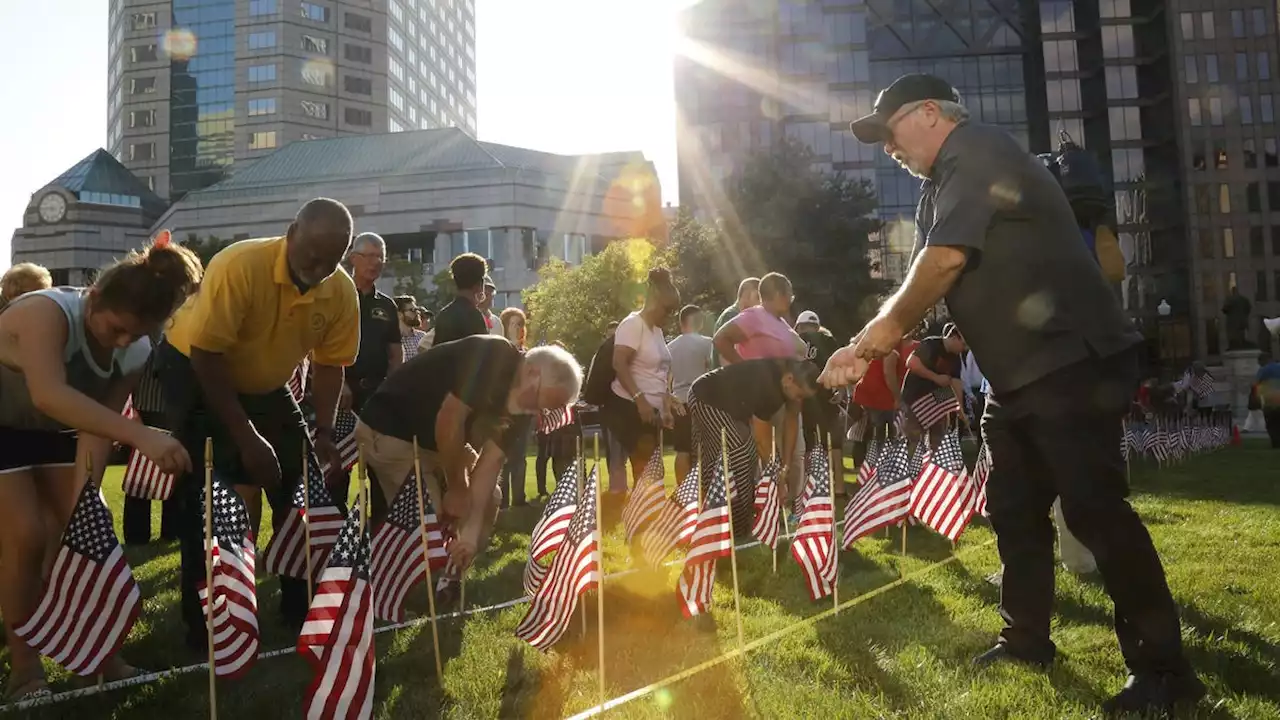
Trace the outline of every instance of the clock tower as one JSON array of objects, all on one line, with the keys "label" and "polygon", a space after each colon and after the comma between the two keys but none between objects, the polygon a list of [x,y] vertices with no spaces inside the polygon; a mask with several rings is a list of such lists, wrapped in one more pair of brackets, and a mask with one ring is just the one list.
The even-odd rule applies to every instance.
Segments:
[{"label": "clock tower", "polygon": [[55,285],[83,285],[91,282],[98,268],[145,244],[150,236],[150,228],[168,205],[105,150],[98,149],[34,193],[24,214],[23,226],[14,232],[11,263],[33,262],[50,270]]}]

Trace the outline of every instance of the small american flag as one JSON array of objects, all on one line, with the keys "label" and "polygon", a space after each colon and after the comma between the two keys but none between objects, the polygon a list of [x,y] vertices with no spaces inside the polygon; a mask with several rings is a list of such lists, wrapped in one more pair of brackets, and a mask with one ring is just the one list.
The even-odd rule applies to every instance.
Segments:
[{"label": "small american flag", "polygon": [[426,577],[423,554],[423,534],[426,535],[432,570],[444,567],[448,560],[442,533],[431,501],[424,488],[425,513],[419,513],[418,484],[415,477],[410,476],[398,492],[385,521],[377,528],[372,540],[372,569],[373,601],[376,617],[384,621],[399,622],[404,619],[403,601],[408,592]]},{"label": "small american flag", "polygon": [[962,456],[958,431],[953,430],[943,437],[938,448],[931,453],[916,484],[913,488],[910,509],[913,516],[954,543],[972,518],[977,504],[977,488],[968,476]]},{"label": "small american flag", "polygon": [[[239,677],[256,661],[259,642],[255,572],[255,548],[245,504],[238,494],[215,474],[212,489],[212,544],[205,547],[212,555],[213,600],[210,612],[207,585],[202,577],[198,583],[199,598],[206,616],[211,616],[214,633],[214,654],[215,674],[221,677]],[[207,498],[202,497],[202,514],[209,511]]]},{"label": "small american flag", "polygon": [[626,540],[629,544],[638,532],[660,512],[666,499],[666,490],[664,484],[664,469],[661,446],[655,448],[651,457],[646,464],[640,477],[622,513],[622,519],[626,533]]},{"label": "small american flag", "polygon": [[47,586],[33,615],[14,629],[15,634],[31,647],[78,675],[91,677],[120,648],[137,619],[141,605],[140,591],[112,528],[112,518],[93,482],[86,482],[67,527]]},{"label": "small american flag", "polygon": [[562,637],[569,624],[580,596],[587,591],[597,587],[601,579],[600,536],[596,511],[596,497],[599,473],[593,468],[576,503],[577,509],[569,525],[562,544],[551,565],[549,573],[532,598],[528,612],[516,628],[515,635],[537,648],[545,651]]},{"label": "small american flag", "polygon": [[321,575],[297,644],[297,652],[312,664],[315,674],[307,693],[305,712],[309,720],[371,717],[375,674],[373,619],[373,592],[370,581],[370,545],[368,530],[361,527],[361,513],[359,505],[352,509]]},{"label": "small american flag", "polygon": [[1197,398],[1202,399],[1206,397],[1214,392],[1214,378],[1210,372],[1206,371],[1202,375],[1191,377],[1190,387]]},{"label": "small american flag", "polygon": [[951,388],[938,388],[910,403],[910,408],[921,428],[926,429],[943,420],[949,415],[960,410],[960,406]]},{"label": "small american flag", "polygon": [[771,548],[776,548],[779,535],[778,529],[781,511],[781,503],[777,479],[780,472],[780,463],[776,457],[763,470],[760,481],[757,483],[754,500],[754,521],[751,533],[763,544]]},{"label": "small american flag", "polygon": [[134,405],[132,394],[127,398],[120,414],[127,419],[134,420],[140,420],[140,415]]},{"label": "small american flag", "polygon": [[548,434],[573,423],[574,419],[574,410],[572,406],[556,408],[544,410],[538,415],[536,431],[539,434]]},{"label": "small american flag", "polygon": [[[343,515],[325,484],[316,459],[312,454],[308,453],[306,476],[293,493],[292,504],[285,517],[279,531],[274,534],[266,550],[263,568],[268,572],[287,577],[305,579],[308,565],[306,551],[307,526],[310,525],[310,549],[313,572],[317,572],[323,567],[328,553],[336,541],[344,522]],[[305,512],[309,502],[310,517]]]},{"label": "small american flag", "polygon": [[972,477],[974,484],[977,489],[977,500],[975,511],[980,514],[986,516],[987,512],[987,483],[992,467],[992,459],[990,447],[985,442],[979,450]]},{"label": "small american flag", "polygon": [[355,433],[357,422],[357,416],[349,410],[338,410],[335,416],[333,435],[334,442],[341,455],[343,464],[343,470],[349,472],[356,465],[359,453]]},{"label": "small american flag", "polygon": [[876,472],[876,468],[881,452],[881,441],[877,438],[873,438],[868,444],[865,455],[858,469],[857,477],[859,484],[866,484],[874,479]]},{"label": "small american flag", "polygon": [[817,476],[827,474],[828,459],[824,449],[820,446],[816,446],[809,449],[805,457],[805,473],[806,481],[801,493],[794,499],[792,511],[796,515],[801,514],[808,499],[814,491],[817,484]]},{"label": "small american flag", "polygon": [[792,555],[800,566],[811,599],[816,600],[830,595],[833,591],[837,576],[836,553],[832,551],[835,543],[835,526],[829,473],[815,472],[810,474],[814,483],[798,522],[795,536],[791,544]]},{"label": "small american flag", "polygon": [[175,476],[161,471],[153,462],[135,448],[130,455],[122,483],[122,488],[125,495],[129,497],[161,501],[168,500],[173,491]]},{"label": "small american flag", "polygon": [[698,518],[699,488],[699,469],[694,467],[676,489],[675,494],[668,499],[657,520],[641,533],[641,548],[644,559],[651,566],[656,566],[678,547],[686,544],[693,534]]},{"label": "small american flag", "polygon": [[880,458],[874,480],[861,486],[850,500],[844,512],[845,522],[841,547],[847,549],[857,540],[898,522],[906,518],[909,510],[911,492],[914,476],[910,473],[906,437],[900,437],[887,445]]},{"label": "small american flag", "polygon": [[295,402],[302,403],[305,397],[305,392],[310,363],[309,359],[305,358],[296,366],[287,384],[288,389]]},{"label": "small american flag", "polygon": [[723,468],[718,465],[705,482],[703,507],[698,516],[683,570],[678,581],[677,591],[683,613],[687,619],[700,614],[710,607],[715,580],[717,558],[728,556],[732,551],[728,501],[726,495]]},{"label": "small american flag", "polygon": [[576,459],[559,479],[541,517],[531,533],[529,558],[523,576],[523,584],[526,594],[534,595],[548,571],[539,561],[562,546],[569,525],[577,509],[578,495],[578,484],[581,471],[581,463]]}]

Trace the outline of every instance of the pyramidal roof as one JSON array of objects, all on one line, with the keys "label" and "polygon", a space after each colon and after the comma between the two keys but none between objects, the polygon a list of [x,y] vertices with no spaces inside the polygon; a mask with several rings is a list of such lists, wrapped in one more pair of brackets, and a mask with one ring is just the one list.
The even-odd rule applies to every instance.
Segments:
[{"label": "pyramidal roof", "polygon": [[114,157],[103,149],[99,148],[72,166],[48,184],[66,189],[80,197],[81,193],[89,192],[113,195],[133,196],[139,198],[143,207],[156,207],[163,209],[167,204]]}]

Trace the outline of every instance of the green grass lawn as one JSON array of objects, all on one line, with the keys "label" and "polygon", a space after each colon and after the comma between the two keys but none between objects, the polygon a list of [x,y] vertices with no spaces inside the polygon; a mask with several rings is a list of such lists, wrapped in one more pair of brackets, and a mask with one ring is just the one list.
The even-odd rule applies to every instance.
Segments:
[{"label": "green grass lawn", "polygon": [[[987,526],[976,522],[954,549],[961,558],[767,644],[743,658],[730,660],[611,711],[608,717],[629,718],[1037,718],[1089,717],[1123,683],[1123,666],[1111,628],[1111,606],[1099,583],[1060,572],[1054,637],[1062,653],[1046,675],[1016,666],[974,670],[969,658],[990,645],[998,629],[997,589],[984,580],[999,565]],[[1154,535],[1183,615],[1184,636],[1191,659],[1211,690],[1200,716],[1280,719],[1280,455],[1253,440],[1243,449],[1227,449],[1166,470],[1134,466],[1135,503]],[[560,718],[587,709],[598,701],[595,595],[590,596],[586,635],[577,620],[552,653],[539,653],[512,636],[525,606],[441,622],[444,688],[435,682],[430,626],[423,625],[377,635],[376,718]],[[721,561],[712,628],[684,621],[673,598],[676,568],[635,573],[605,582],[607,695],[619,696],[726,652],[737,644],[729,561]],[[157,544],[128,552],[145,597],[143,613],[123,651],[129,662],[154,670],[203,660],[184,649],[178,611],[176,547]],[[831,606],[809,602],[797,567],[783,544],[775,575],[767,549],[751,548],[737,555],[746,641],[783,629]],[[27,712],[29,718],[189,718],[207,714],[207,674],[195,673]],[[840,599],[853,598],[951,556],[950,544],[922,529],[910,530],[906,558],[899,554],[900,536],[863,540],[841,558]],[[311,671],[296,654],[261,660],[244,680],[219,683],[218,709],[221,717],[297,717]],[[541,507],[505,511],[490,548],[469,576],[467,605],[493,605],[519,596],[528,535]],[[263,650],[292,645],[276,618],[277,582],[262,576],[259,589]],[[631,567],[616,524],[606,536],[605,571],[617,572]],[[119,468],[113,468],[106,484],[113,509],[119,507]],[[408,602],[410,610],[425,613],[426,595],[420,589]],[[54,672],[55,690],[71,688],[73,681]]]}]

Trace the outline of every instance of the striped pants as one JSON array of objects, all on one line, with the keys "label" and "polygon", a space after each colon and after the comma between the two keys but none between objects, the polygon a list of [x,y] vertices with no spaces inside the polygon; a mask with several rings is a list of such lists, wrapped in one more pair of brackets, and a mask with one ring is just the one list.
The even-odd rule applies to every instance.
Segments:
[{"label": "striped pants", "polygon": [[726,438],[729,467],[733,490],[732,511],[735,534],[749,532],[753,519],[753,501],[759,460],[750,425],[737,420],[718,408],[700,401],[691,392],[688,407],[692,420],[693,448],[700,458],[700,479],[704,483],[711,477],[715,477],[714,471],[722,468],[721,449],[721,433],[723,429]]}]

